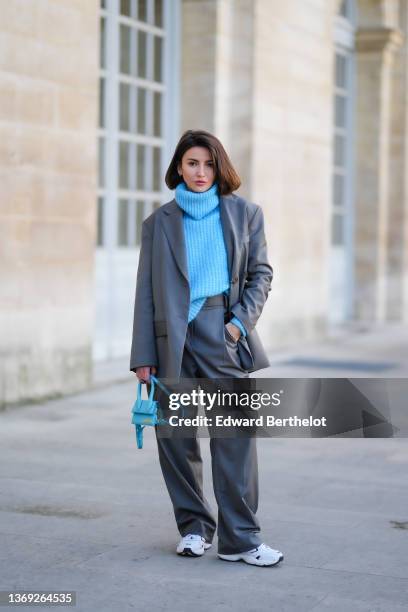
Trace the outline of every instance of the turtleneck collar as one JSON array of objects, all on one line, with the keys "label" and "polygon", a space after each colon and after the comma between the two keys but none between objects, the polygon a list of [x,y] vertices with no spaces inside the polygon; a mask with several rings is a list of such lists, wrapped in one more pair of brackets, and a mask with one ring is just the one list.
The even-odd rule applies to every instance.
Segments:
[{"label": "turtleneck collar", "polygon": [[206,192],[196,192],[189,190],[184,182],[178,184],[175,190],[175,198],[178,205],[186,214],[195,219],[200,219],[204,217],[217,207],[219,203],[218,186],[216,182]]}]

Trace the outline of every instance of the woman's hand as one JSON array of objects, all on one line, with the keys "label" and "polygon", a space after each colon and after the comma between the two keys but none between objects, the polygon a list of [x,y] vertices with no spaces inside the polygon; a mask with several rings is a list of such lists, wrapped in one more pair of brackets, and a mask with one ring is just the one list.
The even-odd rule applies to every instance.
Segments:
[{"label": "woman's hand", "polygon": [[230,322],[229,321],[226,325],[227,330],[235,341],[237,343],[241,335],[241,332],[239,328],[234,324]]},{"label": "woman's hand", "polygon": [[137,368],[135,373],[139,381],[140,382],[144,382],[148,383],[150,380],[150,374],[155,375],[157,371],[157,368],[153,366],[143,366]]}]

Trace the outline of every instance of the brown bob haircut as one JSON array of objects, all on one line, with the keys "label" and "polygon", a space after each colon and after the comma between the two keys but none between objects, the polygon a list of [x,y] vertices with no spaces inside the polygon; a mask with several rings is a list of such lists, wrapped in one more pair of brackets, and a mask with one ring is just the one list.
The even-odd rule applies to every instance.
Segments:
[{"label": "brown bob haircut", "polygon": [[189,149],[196,146],[208,148],[215,168],[215,180],[218,184],[218,190],[220,195],[228,195],[240,187],[241,183],[240,177],[235,170],[221,142],[214,135],[202,130],[187,130],[181,137],[177,145],[172,159],[165,176],[166,185],[171,189],[175,189],[179,183],[183,182],[183,178],[178,173],[178,167],[182,160],[184,153]]}]

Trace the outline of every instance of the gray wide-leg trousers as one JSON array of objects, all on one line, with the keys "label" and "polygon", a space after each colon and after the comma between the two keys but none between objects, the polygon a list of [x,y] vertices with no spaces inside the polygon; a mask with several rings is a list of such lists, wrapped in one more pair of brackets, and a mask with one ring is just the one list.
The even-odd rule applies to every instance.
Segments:
[{"label": "gray wide-leg trousers", "polygon": [[[218,507],[218,553],[231,554],[250,550],[260,545],[261,541],[258,535],[260,528],[255,514],[258,506],[258,473],[256,443],[256,437],[218,437],[213,436],[209,428],[214,492]],[[179,532],[183,536],[189,533],[199,534],[211,543],[217,524],[202,490],[202,461],[198,437],[161,437],[161,427],[156,428],[156,436],[162,472],[173,506]],[[197,316],[188,326],[183,355],[181,377],[187,379],[244,378],[248,376],[240,364],[237,347],[224,331],[224,301],[222,295],[208,298]],[[166,396],[161,393],[159,405],[163,406]]]}]

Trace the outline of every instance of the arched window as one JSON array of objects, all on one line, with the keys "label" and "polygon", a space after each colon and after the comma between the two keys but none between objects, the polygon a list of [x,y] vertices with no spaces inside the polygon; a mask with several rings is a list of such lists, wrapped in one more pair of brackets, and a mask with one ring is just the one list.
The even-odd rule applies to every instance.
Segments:
[{"label": "arched window", "polygon": [[338,15],[348,20],[349,22],[354,23],[355,17],[355,9],[354,2],[351,0],[342,0],[339,10]]},{"label": "arched window", "polygon": [[355,20],[355,2],[351,0],[342,0],[335,24],[335,51],[333,80],[334,84],[333,166],[332,177],[331,269],[330,316],[332,323],[339,323],[351,317],[352,291],[352,243],[353,221],[353,135],[354,83],[354,42]]},{"label": "arched window", "polygon": [[143,220],[169,197],[163,178],[179,128],[177,95],[180,36],[180,0],[100,0],[100,43],[99,150],[98,223],[95,269],[96,321],[94,340],[94,357],[98,359],[119,357],[128,353],[136,272]]},{"label": "arched window", "polygon": [[166,58],[174,56],[172,47],[177,30],[173,22],[177,16],[177,3],[166,0],[101,0],[100,37],[99,162],[99,207],[98,246],[105,247],[110,243],[120,247],[137,247],[140,243],[140,230],[143,219],[162,202],[165,189],[163,181],[166,146],[169,140],[169,127],[174,125],[174,117],[169,117],[168,111],[172,96],[174,73],[167,70]]}]

